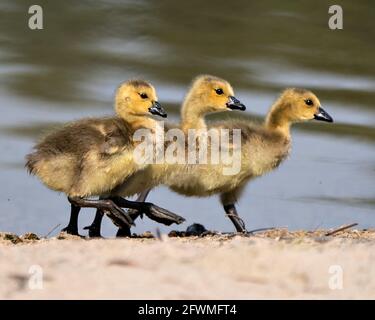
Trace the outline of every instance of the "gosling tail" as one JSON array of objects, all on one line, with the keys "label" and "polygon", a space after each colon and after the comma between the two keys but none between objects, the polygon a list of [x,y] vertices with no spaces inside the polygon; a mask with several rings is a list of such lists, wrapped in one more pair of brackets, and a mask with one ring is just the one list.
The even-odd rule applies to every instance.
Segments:
[{"label": "gosling tail", "polygon": [[37,170],[37,163],[39,162],[40,158],[38,152],[34,152],[29,154],[25,156],[26,160],[25,167],[26,168],[29,174],[31,174],[35,175]]}]

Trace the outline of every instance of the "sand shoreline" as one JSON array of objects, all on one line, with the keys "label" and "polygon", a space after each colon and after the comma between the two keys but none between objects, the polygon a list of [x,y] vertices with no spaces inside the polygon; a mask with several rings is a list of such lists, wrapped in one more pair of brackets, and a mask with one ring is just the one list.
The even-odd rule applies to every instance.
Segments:
[{"label": "sand shoreline", "polygon": [[38,240],[30,235],[21,238],[0,233],[0,299],[278,299],[344,299],[375,299],[375,231],[345,231],[329,237],[324,236],[324,230],[311,233],[303,231],[289,232],[283,229],[265,232],[249,237],[234,235],[212,235],[204,237],[169,237],[163,234],[161,238],[99,239],[86,239],[64,235],[54,238]]}]

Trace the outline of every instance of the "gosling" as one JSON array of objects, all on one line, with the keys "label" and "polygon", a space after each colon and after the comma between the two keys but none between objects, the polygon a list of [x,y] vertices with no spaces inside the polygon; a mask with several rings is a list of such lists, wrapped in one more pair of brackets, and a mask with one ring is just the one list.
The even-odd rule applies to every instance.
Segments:
[{"label": "gosling", "polygon": [[117,90],[115,98],[115,106],[116,116],[104,118],[88,118],[67,124],[63,128],[51,133],[42,139],[34,148],[34,152],[26,156],[26,167],[30,173],[36,175],[48,188],[66,194],[71,205],[71,214],[69,224],[63,230],[70,234],[78,235],[78,215],[81,207],[93,207],[101,210],[107,214],[116,225],[129,227],[134,224],[132,220],[119,206],[137,209],[148,215],[164,215],[168,217],[171,213],[150,203],[144,203],[124,200],[117,202],[112,199],[105,199],[93,200],[88,198],[94,196],[104,196],[138,170],[144,169],[144,165],[139,164],[133,157],[133,151],[137,143],[133,139],[134,132],[138,129],[146,128],[153,132],[159,124],[150,115],[166,117],[166,113],[158,101],[155,89],[151,84],[141,80],[132,80],[122,84]]}]

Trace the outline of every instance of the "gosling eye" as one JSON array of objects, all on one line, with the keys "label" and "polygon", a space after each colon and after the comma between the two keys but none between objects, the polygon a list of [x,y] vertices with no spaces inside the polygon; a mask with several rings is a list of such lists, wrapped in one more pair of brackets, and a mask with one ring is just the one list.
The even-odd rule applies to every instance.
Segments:
[{"label": "gosling eye", "polygon": [[310,99],[306,99],[305,101],[306,105],[311,106],[313,105],[313,101]]},{"label": "gosling eye", "polygon": [[224,93],[222,89],[220,88],[216,89],[215,88],[215,92],[219,95],[222,95]]},{"label": "gosling eye", "polygon": [[139,94],[142,99],[147,99],[148,97],[149,96],[145,93],[141,93]]}]

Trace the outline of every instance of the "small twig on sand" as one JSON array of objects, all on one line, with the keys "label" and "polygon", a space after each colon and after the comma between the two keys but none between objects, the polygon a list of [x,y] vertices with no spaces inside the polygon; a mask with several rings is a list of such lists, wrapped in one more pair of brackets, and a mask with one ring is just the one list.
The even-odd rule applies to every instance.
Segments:
[{"label": "small twig on sand", "polygon": [[263,231],[274,230],[277,228],[275,227],[263,227],[265,228],[260,228],[249,231],[247,232],[250,233],[254,233]]},{"label": "small twig on sand", "polygon": [[43,238],[47,238],[50,234],[58,228],[61,224],[59,224],[57,225],[44,236]]},{"label": "small twig on sand", "polygon": [[330,236],[335,234],[341,231],[342,231],[353,227],[359,224],[357,223],[351,223],[353,224],[346,225],[329,232],[326,233],[325,236]]},{"label": "small twig on sand", "polygon": [[287,228],[285,227],[280,228],[272,227],[263,227],[265,228],[260,228],[244,232],[226,232],[220,233],[220,234],[225,236],[229,238],[231,238],[237,236],[244,236],[246,237],[258,232],[266,231],[270,230],[281,229]]}]

